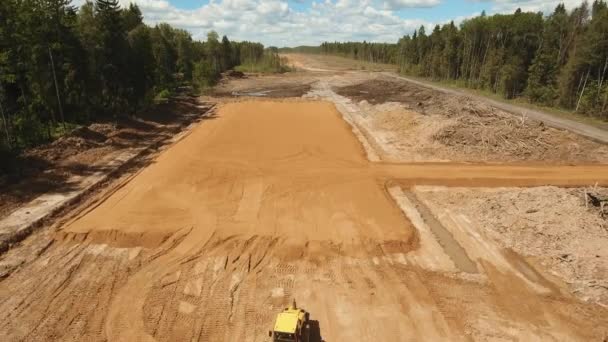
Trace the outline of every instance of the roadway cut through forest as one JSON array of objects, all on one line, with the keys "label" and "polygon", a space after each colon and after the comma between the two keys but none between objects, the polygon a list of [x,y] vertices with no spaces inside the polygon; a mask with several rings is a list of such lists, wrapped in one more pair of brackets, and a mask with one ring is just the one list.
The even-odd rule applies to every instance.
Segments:
[{"label": "roadway cut through forest", "polygon": [[527,339],[587,340],[602,333],[608,310],[579,302],[531,268],[517,254],[504,252],[478,235],[455,241],[477,267],[462,271],[432,238],[432,234],[421,233],[395,200],[395,186],[405,188],[413,184],[458,185],[526,185],[547,184],[570,185],[608,182],[608,166],[515,166],[452,164],[386,164],[369,162],[361,145],[332,103],[308,101],[245,101],[221,105],[217,114],[199,126],[126,183],[64,225],[57,235],[57,241],[24,269],[0,283],[0,335],[11,341],[36,337],[41,340],[74,338],[119,341],[264,341],[275,314],[293,298],[310,311],[325,341],[465,340],[472,335],[479,337],[500,336]]}]

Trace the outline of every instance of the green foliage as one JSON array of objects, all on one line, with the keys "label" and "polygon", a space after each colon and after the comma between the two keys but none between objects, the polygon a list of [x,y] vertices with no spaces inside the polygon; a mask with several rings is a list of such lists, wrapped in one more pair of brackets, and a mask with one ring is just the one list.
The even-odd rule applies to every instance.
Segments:
[{"label": "green foliage", "polygon": [[284,53],[295,53],[314,54],[320,54],[322,53],[321,48],[320,46],[298,46],[296,47],[284,47],[279,49],[279,52]]},{"label": "green foliage", "polygon": [[332,43],[326,42],[318,46],[303,46],[292,48],[283,48],[277,51],[286,53],[293,52],[319,54],[327,54],[340,56],[368,62],[376,63],[395,64],[397,60],[397,54],[398,50],[396,44],[357,42],[334,42]]},{"label": "green foliage", "polygon": [[608,10],[605,0],[595,0],[590,9],[586,2],[569,12],[560,3],[552,14],[544,17],[539,13],[528,13],[518,10],[511,14],[482,15],[466,20],[458,27],[452,22],[441,26],[437,25],[429,35],[423,25],[411,35],[405,35],[395,44],[357,42],[335,43],[324,43],[319,46],[305,46],[281,49],[281,52],[294,52],[338,55],[364,61],[397,64],[401,73],[444,81],[498,94],[507,99],[526,97],[530,102],[548,106],[558,106],[608,120]]},{"label": "green foliage", "polygon": [[193,73],[194,83],[197,88],[202,89],[206,88],[214,84],[218,76],[219,76],[216,71],[213,67],[212,62],[205,60],[200,60],[194,64],[194,69]]},{"label": "green foliage", "polygon": [[51,138],[53,139],[58,138],[82,126],[79,126],[81,125],[66,122],[65,124],[58,124],[51,127],[50,130]]},{"label": "green foliage", "polygon": [[154,101],[157,103],[166,103],[170,99],[172,95],[171,91],[167,89],[163,89],[155,96]]},{"label": "green foliage", "polygon": [[398,63],[402,72],[440,80],[449,80],[464,79],[467,85],[474,88],[487,89],[497,92],[508,98],[519,96],[526,87],[527,73],[539,41],[538,33],[543,21],[542,17],[536,13],[523,13],[519,11],[512,15],[479,16],[466,21],[458,28],[452,23],[434,27],[432,34],[427,36],[423,26],[411,36],[405,36],[398,42],[399,50]]},{"label": "green foliage", "polygon": [[286,59],[280,57],[276,49],[272,49],[268,48],[259,59],[254,60],[252,59],[247,60],[245,63],[240,65],[235,68],[236,70],[244,72],[267,73],[283,73],[291,70],[287,65]]},{"label": "green foliage", "polygon": [[136,3],[122,9],[118,0],[87,0],[79,10],[71,6],[71,0],[1,0],[0,5],[0,150],[14,150],[42,143],[57,137],[75,124],[82,124],[98,119],[131,115],[156,100],[165,101],[177,86],[192,84],[201,87],[213,85],[224,71],[236,65],[263,57],[264,45],[248,42],[236,43],[211,31],[205,42],[194,41],[188,32],[163,24],[151,27],[144,24],[142,14]]},{"label": "green foliage", "polygon": [[397,63],[402,73],[431,78],[436,80],[457,81],[464,83],[468,87],[490,91],[509,99],[524,96],[532,102],[548,106],[560,105],[568,109],[575,109],[583,113],[608,119],[604,98],[608,68],[608,12],[604,0],[598,0],[593,3],[591,17],[586,3],[568,13],[562,3],[547,18],[538,13],[526,13],[519,10],[509,15],[498,14],[491,16],[482,15],[465,21],[458,28],[452,23],[435,27],[431,35],[427,35],[423,26],[411,36],[407,35],[399,40]]},{"label": "green foliage", "polygon": [[591,116],[595,116],[604,119],[608,119],[608,109],[606,103],[605,89],[608,72],[608,7],[604,1],[595,1],[592,6],[592,15],[589,20],[586,3],[572,13],[574,25],[578,26],[577,32],[579,32],[573,40],[572,49],[569,53],[567,62],[563,69],[559,84],[560,101],[563,105]]}]

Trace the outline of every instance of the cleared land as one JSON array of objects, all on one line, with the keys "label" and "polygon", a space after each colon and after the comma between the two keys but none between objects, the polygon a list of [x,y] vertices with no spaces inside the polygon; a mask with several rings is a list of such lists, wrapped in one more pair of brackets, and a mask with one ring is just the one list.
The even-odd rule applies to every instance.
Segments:
[{"label": "cleared land", "polygon": [[572,163],[608,163],[608,147],[570,132],[549,127],[540,122],[521,115],[514,115],[493,107],[471,98],[455,96],[399,80],[387,80],[380,77],[365,82],[336,88],[337,94],[347,97],[359,105],[363,110],[375,114],[369,118],[364,118],[365,123],[381,133],[382,138],[390,141],[386,149],[387,159],[397,161],[447,161],[454,160],[484,162],[503,162],[538,161],[567,164]]},{"label": "cleared land", "polygon": [[70,134],[56,140],[50,144],[32,148],[13,160],[8,160],[10,172],[0,175],[0,217],[8,214],[25,203],[33,200],[40,195],[49,192],[66,192],[71,190],[76,183],[75,178],[81,178],[103,170],[109,160],[126,151],[169,139],[191,123],[197,120],[211,108],[210,104],[199,103],[195,97],[181,96],[168,103],[160,105],[139,114],[137,118],[113,120],[106,122],[98,122],[75,130]]},{"label": "cleared land", "polygon": [[[340,88],[375,80],[379,75],[356,72],[303,71],[280,77],[246,77],[228,81],[217,90],[225,95],[215,113],[145,167],[76,208],[53,228],[42,231],[3,255],[0,263],[22,260],[0,283],[0,340],[217,341],[265,341],[275,315],[295,297],[317,323],[324,341],[501,340],[599,341],[608,336],[608,313],[604,285],[607,255],[601,249],[608,236],[600,213],[581,199],[582,189],[546,188],[513,188],[517,186],[557,185],[568,186],[608,185],[608,165],[595,164],[583,154],[570,160],[572,165],[548,165],[557,159],[535,150],[541,145],[530,145],[534,158],[513,159],[518,165],[469,163],[481,158],[472,151],[452,154],[449,163],[401,163],[391,149],[396,141],[386,138],[386,131],[372,122],[385,112],[379,109],[388,102],[368,104],[340,95]],[[248,96],[279,96],[258,93],[288,85],[310,87],[305,99],[259,100],[234,98],[252,89]],[[464,115],[456,100],[437,109],[437,116]],[[549,135],[565,138],[602,150],[603,146],[558,130]],[[439,150],[413,153],[408,161],[436,158]],[[411,130],[391,131],[398,139],[410,139]],[[374,163],[368,159],[375,153],[381,157]],[[500,189],[461,188],[504,186]],[[571,241],[559,240],[562,233]]]}]

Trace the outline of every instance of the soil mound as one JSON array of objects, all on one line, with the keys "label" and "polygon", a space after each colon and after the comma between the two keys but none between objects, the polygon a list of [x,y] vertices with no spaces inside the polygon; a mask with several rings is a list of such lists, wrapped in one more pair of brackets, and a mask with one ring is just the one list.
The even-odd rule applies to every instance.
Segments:
[{"label": "soil mound", "polygon": [[[375,118],[377,127],[392,134],[391,140],[407,150],[422,155],[411,159],[444,160],[447,156],[448,160],[498,162],[537,161],[563,164],[576,163],[608,163],[608,147],[567,131],[548,127],[541,122],[522,116],[518,116],[492,107],[468,97],[456,96],[405,82],[374,79],[359,84],[335,88],[336,92],[362,104],[369,103],[368,107],[377,107]],[[382,107],[391,103],[399,105],[399,110],[391,109],[390,115],[384,115]],[[407,123],[400,116],[399,112],[408,114]],[[424,148],[413,148],[416,146],[424,146]]]}]

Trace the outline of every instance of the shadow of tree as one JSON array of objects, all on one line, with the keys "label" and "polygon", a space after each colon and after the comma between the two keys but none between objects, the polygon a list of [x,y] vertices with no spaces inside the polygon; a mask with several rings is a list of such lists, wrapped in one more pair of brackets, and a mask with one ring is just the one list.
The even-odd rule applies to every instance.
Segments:
[{"label": "shadow of tree", "polygon": [[[73,142],[68,138],[60,144],[49,143],[38,148],[42,153],[35,154],[0,151],[0,217],[6,215],[22,204],[30,201],[42,194],[51,192],[64,193],[76,190],[80,184],[74,181],[74,176],[88,176],[99,172],[110,173],[114,176],[146,167],[154,161],[144,155],[132,162],[118,168],[93,162],[92,159],[99,160],[107,155],[127,148],[144,147],[156,141],[148,155],[167,142],[185,127],[194,122],[215,118],[212,104],[198,102],[197,98],[192,96],[178,96],[167,104],[151,107],[133,117],[121,119],[105,127],[114,127],[102,132],[98,132],[85,127],[76,130],[66,137],[76,137],[84,142],[76,150],[68,151]],[[103,123],[103,119],[94,123]]]}]

